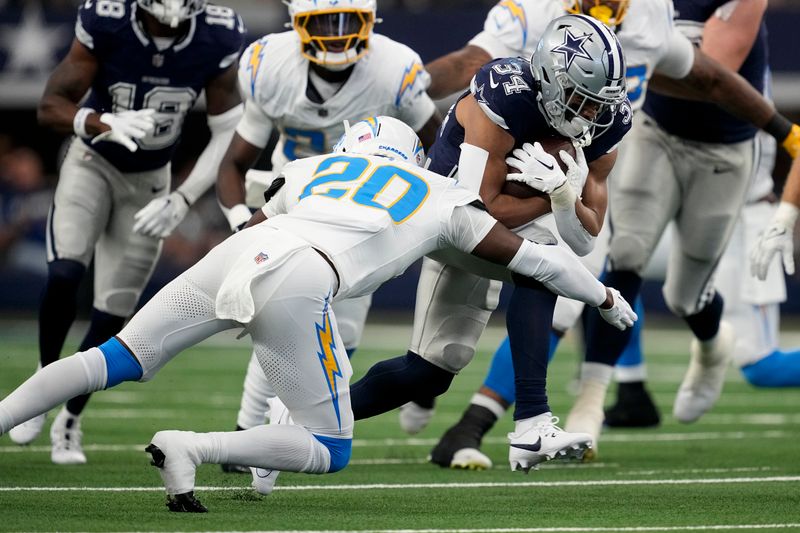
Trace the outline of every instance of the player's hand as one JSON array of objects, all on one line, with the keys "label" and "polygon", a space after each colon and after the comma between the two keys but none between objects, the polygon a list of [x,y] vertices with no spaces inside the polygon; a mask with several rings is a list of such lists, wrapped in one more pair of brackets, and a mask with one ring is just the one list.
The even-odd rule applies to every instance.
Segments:
[{"label": "player's hand", "polygon": [[782,144],[783,147],[793,159],[797,158],[800,154],[800,125],[794,123],[789,134],[783,141]]},{"label": "player's hand", "polygon": [[759,238],[750,255],[751,274],[762,281],[766,279],[770,264],[776,254],[782,258],[784,270],[791,276],[794,272],[793,243],[793,229],[780,222],[773,219],[771,223]]},{"label": "player's hand", "polygon": [[92,145],[102,141],[114,142],[122,145],[132,152],[134,152],[139,148],[134,139],[141,139],[154,130],[155,124],[154,116],[155,110],[150,109],[124,111],[117,113],[103,113],[100,117],[100,121],[110,126],[111,129],[92,138]]},{"label": "player's hand", "polygon": [[[620,330],[624,330],[629,327],[632,327],[638,317],[629,304],[616,289],[610,287],[606,287],[607,299],[605,303],[597,308],[601,316],[608,323]],[[605,308],[603,306],[611,306]]]},{"label": "player's hand", "polygon": [[559,152],[560,159],[567,165],[566,177],[568,182],[579,197],[588,178],[589,170],[582,147],[575,146],[576,155],[574,159],[570,154],[563,150]]},{"label": "player's hand", "polygon": [[164,238],[170,235],[176,226],[184,219],[189,208],[189,203],[181,193],[176,191],[166,196],[154,199],[134,215],[135,224],[132,231],[148,236],[158,238]]},{"label": "player's hand", "polygon": [[519,173],[508,174],[506,179],[510,181],[519,181],[548,195],[567,182],[567,177],[553,156],[544,151],[540,143],[536,142],[532,145],[527,142],[512,152],[513,157],[508,157],[506,161],[507,165],[518,170]]}]

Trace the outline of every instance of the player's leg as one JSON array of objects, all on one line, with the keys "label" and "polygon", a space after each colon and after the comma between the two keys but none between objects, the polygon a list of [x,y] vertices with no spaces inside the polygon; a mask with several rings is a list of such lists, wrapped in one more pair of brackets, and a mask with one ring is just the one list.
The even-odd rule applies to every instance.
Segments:
[{"label": "player's leg", "polygon": [[[48,219],[47,238],[48,278],[43,292],[39,310],[39,347],[40,369],[58,360],[66,338],[77,312],[77,292],[93,253],[95,244],[109,217],[111,190],[103,175],[115,171],[104,161],[92,156],[93,152],[79,139],[75,139],[70,145],[60,171],[60,177]],[[39,436],[45,420],[44,414],[15,427],[10,433],[11,440],[20,444],[27,444]]]},{"label": "player's leg", "polygon": [[[672,156],[669,149],[667,136],[646,115],[634,118],[634,126],[620,149],[620,155],[609,179],[609,204],[612,233],[609,248],[609,262],[603,282],[618,289],[626,300],[634,302],[640,291],[642,280],[641,275],[667,223],[678,210],[679,191],[672,168]],[[591,310],[587,316],[586,329],[587,344],[585,361],[582,366],[579,392],[566,424],[567,431],[586,431],[595,437],[595,451],[604,416],[603,408],[606,392],[613,373],[613,367],[630,341],[631,330],[620,331],[604,322],[596,311]]]},{"label": "player's leg", "polygon": [[351,385],[353,408],[356,419],[366,418],[389,411],[417,398],[432,398],[446,391],[455,374],[470,362],[474,355],[477,341],[498,301],[500,284],[428,258],[424,258],[418,285],[412,341],[409,351],[406,355],[383,361],[370,368],[366,375]]},{"label": "player's leg", "polygon": [[305,249],[286,261],[276,272],[278,276],[269,273],[254,280],[251,289],[257,311],[247,328],[252,337],[259,363],[276,392],[291,413],[296,425],[263,425],[242,431],[203,433],[164,431],[156,434],[147,450],[152,454],[172,501],[171,510],[196,511],[203,509],[195,507],[185,508],[187,494],[193,492],[195,468],[202,463],[232,463],[249,465],[263,469],[313,473],[335,472],[345,467],[349,460],[353,425],[348,384],[352,372],[338,332],[330,300],[336,289],[337,278],[327,262],[313,249]]},{"label": "player's leg", "polygon": [[676,221],[676,230],[663,289],[665,300],[671,311],[684,319],[695,337],[692,343],[689,368],[676,397],[672,412],[678,420],[686,423],[695,421],[712,406],[720,395],[727,367],[731,359],[736,337],[731,326],[722,322],[723,298],[711,287],[711,278],[738,220],[751,179],[754,159],[754,141],[726,145],[704,145],[702,151],[688,144],[678,155],[679,178],[682,182],[682,207]]},{"label": "player's leg", "polygon": [[[152,171],[132,174],[122,174],[116,171],[106,172],[105,176],[110,188],[112,208],[104,228],[97,241],[94,258],[94,298],[90,327],[80,346],[80,351],[97,346],[120,331],[127,317],[131,316],[156,264],[161,249],[161,240],[133,232],[134,214],[150,202],[153,198],[167,194],[170,176],[169,165]],[[78,464],[87,462],[81,446],[80,416],[90,396],[82,395],[68,401],[51,427],[51,459],[58,464]]]}]

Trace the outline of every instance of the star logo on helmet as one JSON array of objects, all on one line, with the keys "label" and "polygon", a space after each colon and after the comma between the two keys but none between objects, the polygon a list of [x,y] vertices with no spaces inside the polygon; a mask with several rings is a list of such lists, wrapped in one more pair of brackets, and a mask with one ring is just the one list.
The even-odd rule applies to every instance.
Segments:
[{"label": "star logo on helmet", "polygon": [[580,58],[592,60],[592,57],[584,47],[584,43],[590,38],[590,34],[575,36],[571,33],[569,28],[567,28],[564,35],[564,42],[551,50],[551,52],[563,54],[566,62],[566,69],[570,68],[575,58]]}]

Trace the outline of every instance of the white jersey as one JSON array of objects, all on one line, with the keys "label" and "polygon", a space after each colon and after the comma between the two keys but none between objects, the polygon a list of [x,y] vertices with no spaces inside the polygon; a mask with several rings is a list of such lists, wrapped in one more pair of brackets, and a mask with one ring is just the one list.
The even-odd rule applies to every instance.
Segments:
[{"label": "white jersey", "polygon": [[[693,58],[690,45],[675,29],[673,23],[673,8],[671,0],[635,0],[630,2],[628,12],[616,34],[624,53],[627,67],[626,74],[628,96],[635,111],[643,105],[647,83],[657,66],[664,74],[679,78],[688,74]],[[566,14],[561,0],[503,0],[490,10],[482,31],[471,40],[470,44],[482,48],[494,58],[522,56],[530,58],[547,25],[554,19]],[[675,39],[683,43],[672,46]]]},{"label": "white jersey", "polygon": [[[416,131],[420,130],[434,112],[435,106],[424,90],[431,83],[419,56],[408,47],[379,34],[370,36],[368,53],[355,64],[349,78],[330,98],[320,103],[310,100],[307,94],[309,83],[309,61],[300,54],[300,39],[295,31],[267,35],[251,44],[244,52],[240,61],[239,76],[240,85],[246,96],[246,106],[255,105],[263,114],[263,128],[268,130],[270,123],[280,132],[279,142],[273,154],[273,171],[277,173],[287,161],[328,153],[344,132],[343,120],[354,122],[370,116],[387,115],[403,121]],[[237,129],[241,136],[250,142],[248,132]]]},{"label": "white jersey", "polygon": [[286,165],[282,171],[287,182],[262,209],[268,219],[264,224],[285,230],[301,238],[328,255],[341,278],[337,300],[371,293],[384,282],[403,273],[411,264],[422,256],[439,249],[453,247],[469,253],[483,239],[496,222],[487,212],[477,217],[453,217],[453,209],[479,200],[477,195],[458,185],[455,181],[418,167],[376,156],[352,156],[335,154],[295,161]]}]

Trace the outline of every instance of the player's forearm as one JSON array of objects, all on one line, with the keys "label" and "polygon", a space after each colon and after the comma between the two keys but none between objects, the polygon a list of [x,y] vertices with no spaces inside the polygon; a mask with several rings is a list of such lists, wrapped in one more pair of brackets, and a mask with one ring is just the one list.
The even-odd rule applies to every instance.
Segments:
[{"label": "player's forearm", "polygon": [[800,157],[796,157],[793,162],[787,178],[781,198],[781,202],[791,204],[800,209]]},{"label": "player's forearm", "polygon": [[431,84],[427,91],[431,98],[440,99],[456,92],[464,90],[468,86],[471,79],[481,66],[492,59],[490,55],[480,47],[468,45],[463,48],[439,58],[429,63],[425,67],[431,77]]},{"label": "player's forearm", "polygon": [[500,193],[489,200],[484,199],[490,214],[501,223],[508,228],[515,228],[528,223],[550,212],[551,208],[549,199],[545,197],[536,196],[524,199]]}]

